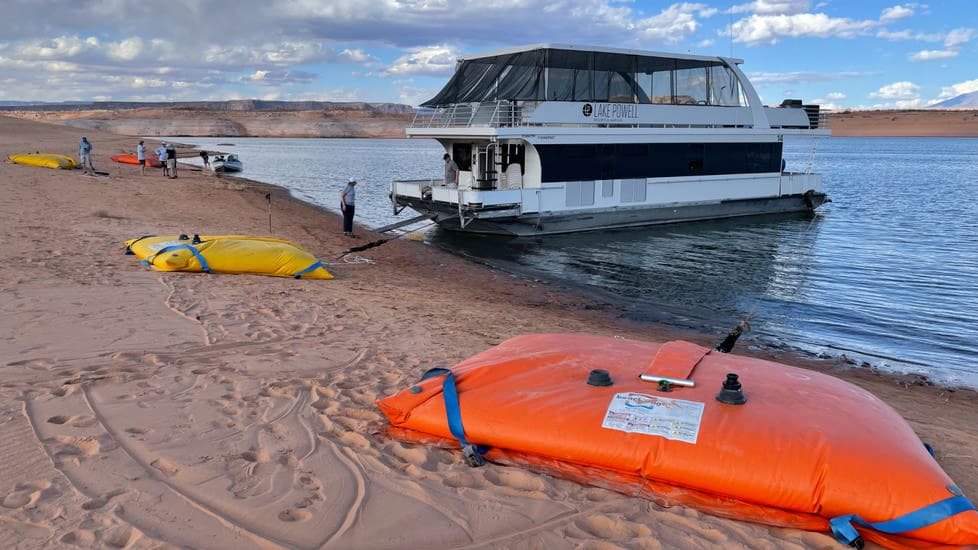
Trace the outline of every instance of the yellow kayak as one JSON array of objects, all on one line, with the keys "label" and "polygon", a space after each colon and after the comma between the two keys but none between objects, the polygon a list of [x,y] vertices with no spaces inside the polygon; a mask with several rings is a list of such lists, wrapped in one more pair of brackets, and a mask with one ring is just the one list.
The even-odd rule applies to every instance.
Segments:
[{"label": "yellow kayak", "polygon": [[308,279],[332,279],[332,276],[316,258],[294,243],[285,240],[239,235],[213,236],[195,236],[192,240],[188,235],[147,236],[127,241],[127,253],[135,254],[144,263],[159,271],[181,271],[240,274],[246,273]]},{"label": "yellow kayak", "polygon": [[15,163],[30,166],[43,167],[55,169],[73,169],[77,167],[76,161],[72,158],[64,155],[45,153],[30,154],[10,155],[9,160]]}]

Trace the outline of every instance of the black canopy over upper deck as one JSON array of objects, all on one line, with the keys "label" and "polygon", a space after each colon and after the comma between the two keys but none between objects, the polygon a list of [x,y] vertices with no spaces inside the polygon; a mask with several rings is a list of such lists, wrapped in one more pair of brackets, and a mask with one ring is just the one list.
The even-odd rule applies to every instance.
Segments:
[{"label": "black canopy over upper deck", "polygon": [[442,107],[454,104],[499,101],[559,101],[686,104],[745,106],[737,76],[723,58],[645,53],[627,50],[585,49],[568,46],[536,46],[517,50],[459,59],[454,76],[435,97],[421,105],[425,107]]}]

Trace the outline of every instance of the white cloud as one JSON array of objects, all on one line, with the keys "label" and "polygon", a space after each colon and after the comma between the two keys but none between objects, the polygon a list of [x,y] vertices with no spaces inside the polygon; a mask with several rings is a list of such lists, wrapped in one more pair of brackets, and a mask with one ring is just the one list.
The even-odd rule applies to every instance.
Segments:
[{"label": "white cloud", "polygon": [[921,33],[912,31],[908,29],[897,31],[890,31],[886,29],[882,29],[877,32],[876,36],[882,38],[893,41],[902,40],[913,40],[933,42],[939,42],[945,40],[945,35],[938,33]]},{"label": "white cloud", "polygon": [[674,4],[662,11],[658,15],[640,20],[632,24],[627,24],[626,28],[635,32],[637,37],[641,39],[669,43],[677,43],[694,33],[700,26],[695,16],[708,17],[716,13],[715,9],[709,9],[703,4],[684,3],[682,4]]},{"label": "white cloud", "polygon": [[45,59],[74,57],[99,47],[99,40],[94,37],[83,38],[75,36],[62,36],[45,40],[31,40],[16,44],[10,56],[28,59]]},{"label": "white cloud", "polygon": [[735,41],[750,44],[776,44],[780,37],[791,37],[812,36],[824,38],[832,36],[846,38],[867,32],[879,24],[875,21],[859,21],[846,18],[833,18],[821,13],[804,13],[792,15],[775,15],[771,16],[753,15],[748,18],[739,20],[731,26]]},{"label": "white cloud", "polygon": [[908,60],[915,62],[920,62],[929,61],[952,58],[958,56],[958,51],[954,50],[922,50],[908,55]]},{"label": "white cloud", "polygon": [[952,48],[962,45],[970,41],[974,37],[975,29],[967,28],[956,28],[948,33],[945,39],[945,47]]},{"label": "white cloud", "polygon": [[941,92],[938,98],[939,101],[955,97],[964,94],[978,91],[978,79],[975,79],[955,84],[947,87],[942,87]]},{"label": "white cloud", "polygon": [[846,99],[846,94],[839,92],[831,92],[824,95],[824,97],[812,99],[809,103],[820,105],[821,108],[825,110],[838,110],[844,108],[839,102],[840,102]]},{"label": "white cloud", "polygon": [[893,6],[883,10],[880,17],[880,22],[891,22],[914,15],[914,10],[909,6]]},{"label": "white cloud", "polygon": [[106,45],[106,55],[111,59],[122,61],[131,61],[139,57],[143,50],[143,42],[141,38],[137,37],[131,37],[118,42],[110,43]]},{"label": "white cloud", "polygon": [[399,102],[405,104],[413,106],[417,106],[427,100],[432,98],[437,94],[438,90],[422,88],[410,85],[410,83],[404,83],[398,87],[398,92]]},{"label": "white cloud", "polygon": [[135,89],[150,88],[162,88],[168,85],[168,82],[158,79],[149,79],[141,77],[133,77],[130,82],[130,86]]},{"label": "white cloud", "polygon": [[795,84],[819,82],[826,82],[835,81],[847,78],[856,78],[861,77],[870,76],[874,73],[849,71],[837,72],[824,72],[801,71],[797,72],[776,73],[760,72],[749,72],[747,76],[752,83],[756,86],[777,84],[781,85],[786,84]]},{"label": "white cloud", "polygon": [[756,0],[750,3],[733,6],[729,11],[732,13],[753,13],[763,15],[798,14],[808,11],[810,7],[810,0]]},{"label": "white cloud", "polygon": [[920,86],[908,81],[900,81],[882,87],[875,92],[870,93],[869,96],[876,99],[888,99],[906,101],[911,101],[919,98],[919,92]]},{"label": "white cloud", "polygon": [[409,49],[407,54],[395,60],[393,64],[381,72],[380,76],[429,75],[446,76],[451,74],[454,69],[459,53],[453,46],[445,45],[434,46]]}]

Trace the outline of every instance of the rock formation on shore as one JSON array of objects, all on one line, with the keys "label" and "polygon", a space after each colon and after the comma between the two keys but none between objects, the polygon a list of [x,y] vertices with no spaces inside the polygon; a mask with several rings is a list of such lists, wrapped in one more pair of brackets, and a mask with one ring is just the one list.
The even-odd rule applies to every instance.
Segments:
[{"label": "rock formation on shore", "polygon": [[386,103],[287,102],[252,100],[216,102],[156,103],[133,103],[113,102],[0,107],[0,114],[30,120],[56,123],[85,129],[106,131],[118,134],[143,136],[248,137],[404,137],[404,128],[413,120],[414,112],[411,106]]}]

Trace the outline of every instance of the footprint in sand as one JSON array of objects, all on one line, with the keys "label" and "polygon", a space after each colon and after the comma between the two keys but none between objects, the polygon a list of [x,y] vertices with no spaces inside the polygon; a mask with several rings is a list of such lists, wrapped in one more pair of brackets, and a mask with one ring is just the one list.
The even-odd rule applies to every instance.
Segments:
[{"label": "footprint in sand", "polygon": [[52,482],[45,480],[32,482],[19,483],[14,487],[14,491],[5,496],[1,503],[3,507],[10,508],[32,507],[41,497],[42,492],[50,488]]},{"label": "footprint in sand", "polygon": [[244,460],[249,462],[260,463],[266,463],[270,462],[270,458],[268,454],[263,451],[259,450],[252,450],[241,453],[240,457]]},{"label": "footprint in sand", "polygon": [[287,522],[299,522],[308,520],[312,517],[312,513],[306,510],[298,509],[286,509],[279,514],[279,520]]},{"label": "footprint in sand", "polygon": [[127,525],[120,525],[110,530],[103,536],[103,540],[108,547],[115,548],[126,548],[135,541],[141,537],[141,533],[139,530]]},{"label": "footprint in sand", "polygon": [[55,453],[55,456],[64,455],[89,457],[99,454],[101,446],[97,439],[93,437],[80,437],[56,436],[46,441],[57,444],[59,448]]},{"label": "footprint in sand", "polygon": [[643,526],[604,515],[597,515],[597,514],[578,519],[575,523],[576,527],[587,533],[595,537],[606,540],[622,541],[632,539],[648,533],[649,531],[647,527]]},{"label": "footprint in sand", "polygon": [[95,542],[95,536],[93,532],[84,529],[80,529],[68,533],[61,538],[61,542],[74,545],[89,547]]},{"label": "footprint in sand", "polygon": [[76,387],[72,385],[67,385],[55,389],[51,391],[51,394],[57,397],[63,397],[69,395],[75,391]]},{"label": "footprint in sand", "polygon": [[116,489],[86,502],[82,504],[82,509],[87,510],[95,510],[103,507],[114,497],[127,492],[123,489]]},{"label": "footprint in sand", "polygon": [[158,470],[162,473],[167,476],[172,476],[179,472],[179,469],[171,463],[165,459],[161,458],[157,458],[157,459],[151,462],[150,465]]},{"label": "footprint in sand", "polygon": [[523,491],[544,491],[546,487],[544,481],[538,477],[535,477],[522,471],[513,469],[495,469],[487,471],[485,476],[488,481],[497,485]]},{"label": "footprint in sand", "polygon": [[426,462],[429,456],[427,451],[424,447],[416,446],[405,446],[397,442],[391,449],[392,452],[395,456],[408,463],[420,466]]}]

